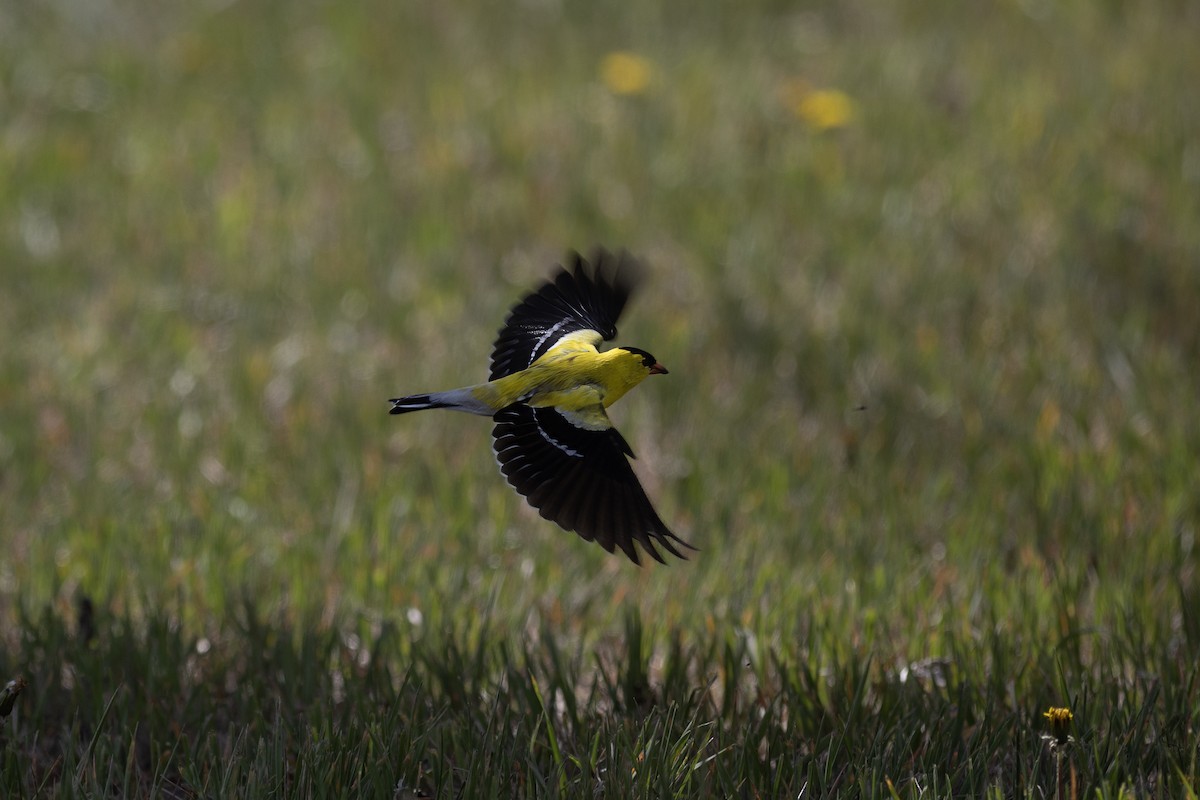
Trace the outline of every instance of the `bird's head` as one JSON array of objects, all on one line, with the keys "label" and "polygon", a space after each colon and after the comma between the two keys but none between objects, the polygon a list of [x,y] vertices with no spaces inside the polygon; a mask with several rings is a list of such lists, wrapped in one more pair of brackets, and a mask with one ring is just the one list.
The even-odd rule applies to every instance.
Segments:
[{"label": "bird's head", "polygon": [[668,374],[669,371],[652,355],[644,350],[632,347],[619,348],[629,353],[639,359],[641,364],[646,370],[648,375],[659,374]]}]

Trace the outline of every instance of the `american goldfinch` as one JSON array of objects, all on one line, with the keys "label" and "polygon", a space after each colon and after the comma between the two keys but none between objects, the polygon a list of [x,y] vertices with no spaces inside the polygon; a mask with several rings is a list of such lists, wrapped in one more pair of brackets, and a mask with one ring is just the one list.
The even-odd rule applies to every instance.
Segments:
[{"label": "american goldfinch", "polygon": [[507,481],[545,518],[612,553],[617,546],[635,563],[640,563],[635,541],[656,560],[663,562],[655,543],[676,557],[685,558],[677,547],[696,549],[672,533],[657,514],[629,463],[634,453],[607,416],[606,409],[649,376],[669,372],[650,353],[630,346],[600,351],[597,346],[616,337],[616,323],[638,280],[638,264],[624,252],[615,256],[600,249],[590,264],[576,252],[568,260],[573,269],[559,268],[554,277],[514,306],[500,331],[492,352],[489,382],[461,388],[391,399],[393,415],[437,407],[493,417],[494,454]]}]

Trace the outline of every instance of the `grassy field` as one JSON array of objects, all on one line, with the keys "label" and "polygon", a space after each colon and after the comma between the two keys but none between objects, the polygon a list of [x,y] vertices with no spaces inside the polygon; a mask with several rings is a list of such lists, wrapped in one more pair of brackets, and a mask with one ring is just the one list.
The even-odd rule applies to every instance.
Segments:
[{"label": "grassy field", "polygon": [[[1200,8],[1195,3],[1005,2],[609,3],[200,2],[0,3],[0,686],[19,677],[0,706],[0,789],[2,797],[947,797],[1196,797],[1200,787],[1200,223]],[[487,421],[450,413],[388,418],[386,397],[477,382],[506,309],[573,248],[625,247],[646,261],[651,278],[622,325],[620,342],[649,349],[670,369],[612,409],[664,519],[702,549],[686,562],[636,567],[538,519],[496,474]],[[1074,721],[1052,731],[1048,708],[1070,708]]]}]

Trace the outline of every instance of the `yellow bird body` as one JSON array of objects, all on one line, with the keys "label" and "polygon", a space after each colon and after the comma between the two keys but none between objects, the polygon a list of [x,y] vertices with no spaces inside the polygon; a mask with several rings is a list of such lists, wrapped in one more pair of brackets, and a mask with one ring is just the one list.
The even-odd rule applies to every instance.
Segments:
[{"label": "yellow bird body", "polygon": [[470,388],[474,397],[496,411],[521,400],[534,408],[551,406],[561,410],[583,411],[598,405],[606,409],[650,375],[640,356],[627,350],[617,349],[601,352],[596,347],[602,340],[598,332],[588,330],[574,333],[565,337],[525,370]]}]

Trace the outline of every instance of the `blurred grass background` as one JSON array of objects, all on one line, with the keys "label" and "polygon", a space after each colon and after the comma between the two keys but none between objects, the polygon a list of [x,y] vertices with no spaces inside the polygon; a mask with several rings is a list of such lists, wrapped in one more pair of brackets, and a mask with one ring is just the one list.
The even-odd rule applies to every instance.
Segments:
[{"label": "blurred grass background", "polygon": [[[1005,705],[1026,716],[1109,687],[1118,704],[1134,675],[1193,664],[1200,651],[1197,562],[1200,348],[1200,120],[1197,4],[1112,2],[620,4],[154,3],[0,2],[0,648],[9,673],[38,671],[34,632],[73,626],[80,597],[149,648],[148,619],[216,654],[260,614],[276,633],[398,630],[397,663],[444,639],[524,648],[548,639],[583,653],[627,652],[632,612],[652,644],[740,641],[763,678],[772,653],[819,668],[849,659],[877,678],[932,659],[953,659],[969,679],[998,682]],[[495,473],[486,422],[452,414],[388,419],[386,397],[481,381],[495,332],[511,304],[566,254],[598,243],[643,257],[652,277],[622,326],[620,342],[647,348],[672,369],[613,409],[663,517],[702,550],[688,563],[638,569],[539,520]],[[1195,750],[1196,686],[1179,695],[1194,720],[1179,736]]]}]

